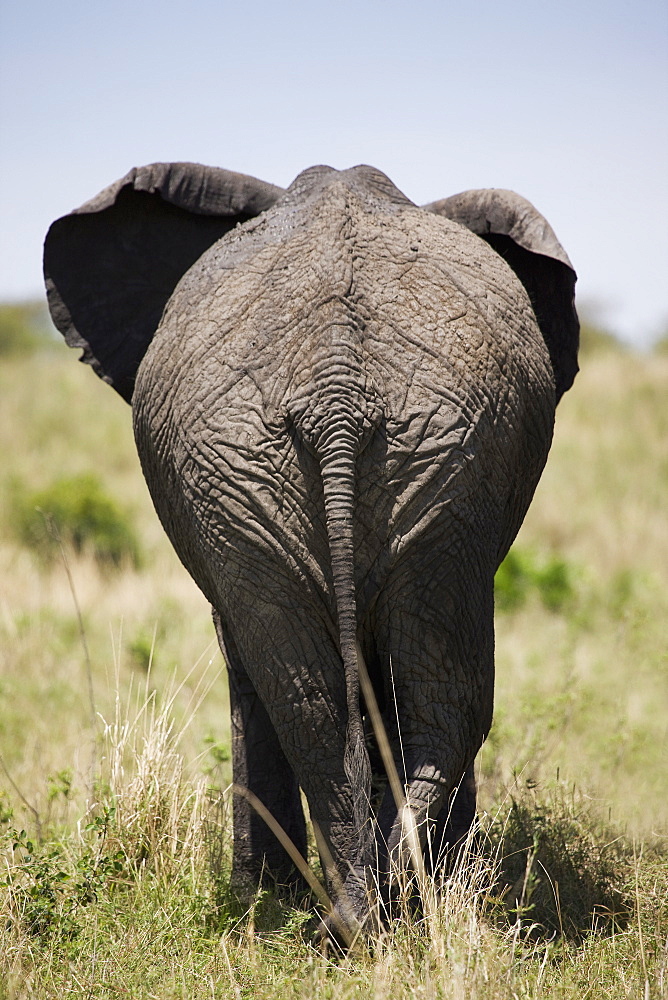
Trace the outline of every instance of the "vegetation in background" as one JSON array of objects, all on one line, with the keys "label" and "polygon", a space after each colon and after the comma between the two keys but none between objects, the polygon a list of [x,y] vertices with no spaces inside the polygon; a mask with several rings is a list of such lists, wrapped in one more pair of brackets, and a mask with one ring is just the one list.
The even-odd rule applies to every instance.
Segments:
[{"label": "vegetation in background", "polygon": [[621,353],[624,349],[622,343],[609,331],[593,319],[591,320],[585,319],[580,322],[580,355],[586,357],[594,353],[607,352]]},{"label": "vegetation in background", "polygon": [[14,488],[14,509],[17,531],[22,542],[45,559],[51,559],[59,552],[61,543],[79,553],[88,550],[99,562],[120,566],[124,560],[137,566],[140,560],[138,540],[130,518],[106,492],[97,477],[91,474],[82,474],[77,476],[58,478],[46,488],[32,492]]},{"label": "vegetation in background", "polygon": [[[7,353],[0,370],[0,673],[0,998],[112,997],[265,998],[469,998],[473,999],[662,997],[668,993],[668,775],[665,767],[668,709],[668,527],[664,515],[668,480],[668,356],[641,357],[608,341],[592,351],[586,330],[580,376],[559,406],[554,447],[522,532],[496,578],[497,685],[494,727],[479,757],[480,847],[439,894],[425,883],[423,912],[405,910],[372,949],[324,957],[313,940],[308,900],[277,899],[265,890],[242,902],[230,889],[230,743],[227,688],[206,602],[187,577],[162,533],[137,465],[127,405],[65,352]],[[17,533],[17,508],[43,506],[43,496],[92,474],[95,487],[62,488],[68,506],[80,491],[106,498],[142,546],[142,560],[96,556],[94,541],[68,542],[66,555],[86,637],[85,652],[74,600],[62,560],[36,560]]]},{"label": "vegetation in background", "polygon": [[510,551],[497,571],[495,578],[495,604],[497,609],[508,611],[521,607],[532,593],[536,593],[547,609],[556,612],[561,610],[574,599],[575,589],[573,580],[575,575],[571,567],[562,559],[556,556],[539,556],[534,552],[515,546]]},{"label": "vegetation in background", "polygon": [[547,796],[530,784],[513,794],[510,808],[505,815],[496,817],[489,831],[491,842],[497,844],[501,860],[500,891],[508,912],[522,920],[532,936],[538,938],[561,936],[580,943],[592,932],[611,933],[627,927],[633,912],[633,869],[628,842],[605,827],[592,813],[591,806],[573,789],[569,795],[561,784],[554,787]]},{"label": "vegetation in background", "polygon": [[45,302],[39,300],[23,302],[0,303],[0,358],[30,353],[36,350],[55,346],[60,341],[56,337]]}]

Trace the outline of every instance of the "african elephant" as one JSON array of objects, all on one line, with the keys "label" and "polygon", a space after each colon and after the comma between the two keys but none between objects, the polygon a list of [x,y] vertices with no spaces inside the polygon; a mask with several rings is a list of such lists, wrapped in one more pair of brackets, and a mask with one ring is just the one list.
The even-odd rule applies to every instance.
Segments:
[{"label": "african elephant", "polygon": [[[229,670],[235,782],[255,793],[304,855],[306,839],[300,787],[317,828],[337,921],[352,932],[368,918],[370,872],[387,876],[403,847],[402,819],[389,786],[373,822],[369,805],[372,771],[366,715],[372,699],[361,697],[360,677],[369,677],[422,845],[435,827],[441,845],[456,842],[472,821],[475,805],[473,761],[491,725],[494,669],[493,579],[525,516],[550,448],[556,403],[576,375],[579,328],[573,302],[575,273],[549,225],[530,203],[510,191],[477,189],[418,208],[379,171],[364,165],[340,172],[324,165],[305,170],[287,190],[224,170],[179,162],[136,168],[84,206],[52,224],[45,243],[45,274],[51,313],[68,343],[132,405],[136,443],[155,508],[181,560],[208,599]],[[268,871],[280,882],[292,878],[292,860],[244,796],[234,803],[234,874],[242,882]]]}]

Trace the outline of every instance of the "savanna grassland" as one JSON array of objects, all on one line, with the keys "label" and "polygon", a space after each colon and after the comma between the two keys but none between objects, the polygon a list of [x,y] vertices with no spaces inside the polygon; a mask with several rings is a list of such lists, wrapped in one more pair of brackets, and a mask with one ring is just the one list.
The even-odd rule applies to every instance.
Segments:
[{"label": "savanna grassland", "polygon": [[494,726],[478,760],[481,831],[467,861],[444,886],[422,885],[423,913],[406,911],[380,940],[345,956],[321,953],[311,934],[312,899],[277,900],[265,892],[240,901],[229,888],[231,770],[226,677],[206,603],[172,553],[150,504],[133,446],[129,408],[68,351],[20,331],[37,316],[4,310],[6,338],[0,344],[0,680],[0,998],[121,997],[194,998],[523,998],[664,997],[668,988],[668,353],[637,356],[605,340],[584,350],[577,384],[559,406],[554,446],[529,516],[497,582],[497,694]]}]

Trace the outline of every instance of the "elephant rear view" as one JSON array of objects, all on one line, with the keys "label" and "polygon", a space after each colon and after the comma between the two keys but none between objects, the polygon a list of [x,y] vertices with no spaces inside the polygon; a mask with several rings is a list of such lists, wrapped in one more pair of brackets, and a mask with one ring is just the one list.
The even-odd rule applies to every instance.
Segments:
[{"label": "elephant rear view", "polygon": [[[133,171],[82,208],[52,225],[45,246],[45,274],[52,316],[70,345],[83,348],[83,359],[132,404],[136,443],[154,506],[180,558],[209,601],[229,672],[235,783],[257,796],[305,856],[306,834],[299,789],[306,794],[334,904],[333,923],[346,938],[366,923],[373,903],[368,888],[379,870],[389,893],[396,864],[405,862],[401,810],[388,784],[376,818],[370,809],[372,770],[383,770],[369,751],[368,699],[360,696],[360,674],[369,677],[423,850],[433,863],[465,834],[475,811],[474,758],[491,725],[494,674],[493,579],[523,520],[549,452],[556,403],[577,372],[578,323],[573,304],[575,274],[554,233],[532,205],[510,191],[470,191],[420,209],[378,171],[362,165],[342,172],[319,166],[303,172],[286,191],[242,175],[192,164],[156,164]],[[234,879],[252,885],[264,873],[282,884],[296,877],[291,859],[243,794],[234,800]]]}]

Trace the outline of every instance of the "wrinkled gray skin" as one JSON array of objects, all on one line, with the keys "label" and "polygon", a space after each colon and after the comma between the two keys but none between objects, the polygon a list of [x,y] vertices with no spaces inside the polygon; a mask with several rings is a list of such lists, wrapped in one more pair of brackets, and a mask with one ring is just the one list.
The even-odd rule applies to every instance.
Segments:
[{"label": "wrinkled gray skin", "polygon": [[[155,182],[157,166],[147,182],[134,173],[52,229],[46,247],[47,288],[54,317],[70,343],[84,348],[85,359],[132,402],[137,447],[156,510],[180,558],[210,602],[229,671],[235,781],[255,793],[305,855],[306,835],[298,788],[302,788],[324,844],[323,863],[339,920],[352,932],[367,918],[369,873],[388,870],[401,852],[401,822],[388,787],[375,825],[370,820],[371,765],[365,704],[360,701],[358,649],[372,679],[396,761],[423,843],[433,820],[437,849],[464,836],[475,811],[473,760],[491,725],[494,675],[493,578],[527,511],[550,447],[556,399],[576,374],[577,324],[572,306],[573,273],[552,232],[535,210],[522,241],[514,271],[504,260],[513,235],[503,192],[476,192],[418,209],[379,172],[364,166],[341,172],[320,166],[302,173],[286,193],[239,175],[209,171],[233,205],[221,213],[228,221],[195,249],[163,293],[144,334],[134,331],[135,305],[112,323],[108,317],[124,294],[142,296],[114,266],[93,224],[113,217],[125,197],[152,198],[215,227],[198,174],[195,195],[182,192],[189,165],[174,165]],[[245,799],[234,801],[234,876],[239,881],[257,880],[262,870],[284,883],[295,874],[287,854]],[[79,261],[65,260],[79,234],[59,225],[86,226]],[[167,238],[162,228],[138,269],[161,255]],[[146,224],[127,223],[139,255]],[[99,269],[81,277],[98,245]]]}]

